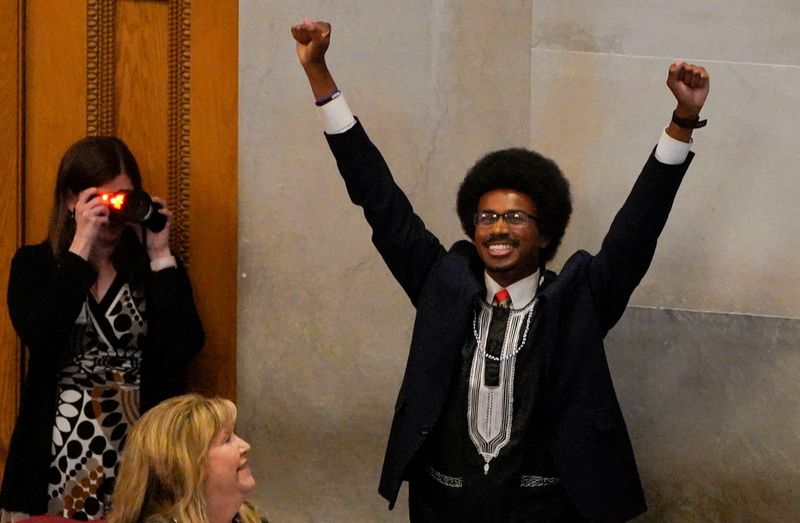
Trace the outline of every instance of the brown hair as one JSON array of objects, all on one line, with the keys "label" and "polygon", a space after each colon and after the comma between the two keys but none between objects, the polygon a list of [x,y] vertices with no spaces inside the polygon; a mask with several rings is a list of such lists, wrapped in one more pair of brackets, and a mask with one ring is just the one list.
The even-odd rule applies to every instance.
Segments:
[{"label": "brown hair", "polygon": [[48,237],[53,253],[57,258],[66,252],[73,239],[75,232],[75,222],[68,207],[68,200],[87,188],[101,185],[121,174],[127,174],[136,190],[142,188],[141,176],[137,162],[129,149],[121,139],[110,136],[83,138],[69,147],[62,157],[58,170],[54,195],[54,203],[49,222]]}]

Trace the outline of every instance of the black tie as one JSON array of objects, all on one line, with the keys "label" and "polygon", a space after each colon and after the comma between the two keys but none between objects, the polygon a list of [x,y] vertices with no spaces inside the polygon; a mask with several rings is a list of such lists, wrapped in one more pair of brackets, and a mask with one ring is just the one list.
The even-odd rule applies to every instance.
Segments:
[{"label": "black tie", "polygon": [[485,351],[486,357],[484,373],[484,384],[487,386],[499,386],[499,381],[500,363],[499,359],[502,353],[502,349],[507,327],[511,303],[510,295],[506,289],[500,289],[494,296],[491,319],[488,332]]}]

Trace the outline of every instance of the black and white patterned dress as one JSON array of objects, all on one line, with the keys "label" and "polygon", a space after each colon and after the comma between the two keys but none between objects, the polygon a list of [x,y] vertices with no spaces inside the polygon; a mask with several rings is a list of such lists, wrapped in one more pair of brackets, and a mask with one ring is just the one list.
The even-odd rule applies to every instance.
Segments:
[{"label": "black and white patterned dress", "polygon": [[99,304],[89,292],[81,313],[74,324],[70,344],[71,359],[61,370],[58,377],[58,401],[52,437],[52,460],[49,473],[48,512],[79,520],[101,519],[109,507],[119,452],[129,428],[139,417],[139,394],[141,350],[148,329],[144,318],[145,304],[143,293],[134,290],[118,276]]}]

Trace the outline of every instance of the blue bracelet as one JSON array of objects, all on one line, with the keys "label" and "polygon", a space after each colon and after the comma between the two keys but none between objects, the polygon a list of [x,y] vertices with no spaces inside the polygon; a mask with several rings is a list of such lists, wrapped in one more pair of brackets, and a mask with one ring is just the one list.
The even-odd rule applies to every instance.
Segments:
[{"label": "blue bracelet", "polygon": [[315,100],[315,104],[318,108],[322,106],[341,96],[341,90],[337,89],[327,97]]}]

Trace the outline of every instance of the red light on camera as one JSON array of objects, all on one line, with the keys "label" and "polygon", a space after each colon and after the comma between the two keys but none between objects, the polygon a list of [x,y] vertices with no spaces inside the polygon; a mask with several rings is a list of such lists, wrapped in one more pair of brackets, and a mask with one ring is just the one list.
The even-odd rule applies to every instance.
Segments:
[{"label": "red light on camera", "polygon": [[116,209],[121,210],[124,204],[125,200],[125,193],[120,193],[112,196],[109,200],[110,205]]}]

